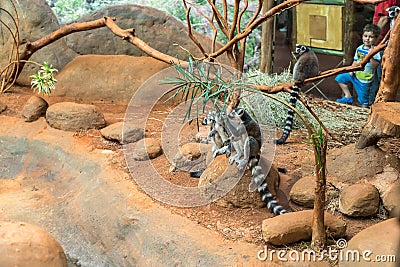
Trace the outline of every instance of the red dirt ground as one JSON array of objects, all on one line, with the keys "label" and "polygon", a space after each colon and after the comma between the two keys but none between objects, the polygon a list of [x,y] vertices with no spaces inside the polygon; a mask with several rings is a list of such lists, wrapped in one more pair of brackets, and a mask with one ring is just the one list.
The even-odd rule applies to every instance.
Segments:
[{"label": "red dirt ground", "polygon": [[[224,238],[232,240],[240,240],[260,245],[263,244],[261,229],[262,220],[274,216],[265,208],[227,208],[219,206],[213,203],[206,206],[191,208],[183,208],[173,207],[160,203],[160,205],[166,206],[173,212],[186,217],[205,227],[219,232]],[[284,197],[288,195],[290,188],[301,176],[302,161],[306,155],[310,155],[311,147],[305,141],[307,136],[305,131],[293,131],[286,145],[277,147],[274,161],[276,165],[287,169],[287,173],[281,182],[281,190],[280,201],[285,205]],[[98,130],[91,130],[74,134],[82,142],[89,143],[93,148],[108,149],[118,152],[116,157],[110,158],[110,162],[117,168],[127,171],[121,144],[103,139]],[[32,94],[30,90],[15,86],[11,92],[0,95],[0,101],[6,104],[9,108],[0,115],[18,117],[26,101]],[[166,179],[174,183],[186,186],[196,186],[198,179],[190,178],[188,173],[181,172],[169,173],[170,164],[164,155],[152,160],[152,163]],[[367,227],[382,220],[377,217],[361,219],[355,219],[336,213],[334,213],[347,223],[347,235],[348,239]],[[113,104],[95,103],[99,110],[103,113],[108,124],[114,123],[123,120],[126,106]],[[159,138],[161,126],[166,112],[153,112],[151,116],[155,118],[146,130],[146,136]],[[196,133],[196,127],[191,126],[184,129],[180,137],[182,143],[191,141]],[[71,99],[56,97],[44,97],[51,104],[63,101],[74,101]],[[155,111],[167,111],[168,107],[165,103],[155,106]],[[292,210],[301,210],[302,208],[290,202],[288,204]]]}]

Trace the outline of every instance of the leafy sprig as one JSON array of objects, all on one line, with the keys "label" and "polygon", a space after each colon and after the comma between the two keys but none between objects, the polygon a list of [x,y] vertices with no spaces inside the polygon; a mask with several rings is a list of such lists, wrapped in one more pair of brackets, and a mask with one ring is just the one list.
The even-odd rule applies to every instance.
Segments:
[{"label": "leafy sprig", "polygon": [[33,91],[43,95],[45,94],[50,95],[53,89],[54,91],[55,88],[55,84],[57,81],[54,76],[57,71],[58,73],[58,70],[54,68],[53,67],[52,65],[48,65],[48,63],[44,62],[44,63],[36,74],[30,76],[32,79],[31,83],[31,87]]}]

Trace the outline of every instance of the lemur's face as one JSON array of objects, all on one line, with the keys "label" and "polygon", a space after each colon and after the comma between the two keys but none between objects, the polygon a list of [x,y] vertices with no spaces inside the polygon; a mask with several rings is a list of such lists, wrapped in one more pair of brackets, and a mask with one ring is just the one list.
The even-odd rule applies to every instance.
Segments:
[{"label": "lemur's face", "polygon": [[400,11],[400,7],[396,6],[393,6],[385,10],[388,12],[388,17],[389,19],[393,19],[397,18],[398,14],[399,16]]},{"label": "lemur's face", "polygon": [[242,122],[242,119],[241,118],[244,113],[244,112],[243,108],[236,108],[232,110],[228,115],[229,119],[234,122],[238,123]]},{"label": "lemur's face", "polygon": [[309,48],[305,46],[300,44],[296,44],[296,46],[295,50],[292,54],[296,57],[302,56],[301,55],[309,50]]},{"label": "lemur's face", "polygon": [[209,112],[202,122],[202,125],[210,125],[215,122],[215,118],[216,112],[214,111],[210,111],[212,112]]}]

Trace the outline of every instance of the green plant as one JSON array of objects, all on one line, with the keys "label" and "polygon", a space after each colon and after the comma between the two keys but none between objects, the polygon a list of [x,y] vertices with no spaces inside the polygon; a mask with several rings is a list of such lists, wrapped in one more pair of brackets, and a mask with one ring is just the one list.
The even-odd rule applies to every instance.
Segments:
[{"label": "green plant", "polygon": [[55,84],[57,81],[54,76],[57,71],[57,69],[52,68],[52,65],[48,65],[48,63],[44,62],[44,63],[41,67],[36,74],[30,76],[31,79],[32,77],[31,86],[34,92],[37,91],[39,95],[40,94],[44,95],[45,94],[50,95],[53,89],[54,91],[55,87]]}]

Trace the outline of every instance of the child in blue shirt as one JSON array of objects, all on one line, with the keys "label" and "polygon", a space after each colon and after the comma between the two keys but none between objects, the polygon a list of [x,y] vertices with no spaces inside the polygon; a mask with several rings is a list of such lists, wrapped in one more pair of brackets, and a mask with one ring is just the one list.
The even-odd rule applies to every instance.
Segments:
[{"label": "child in blue shirt", "polygon": [[[341,98],[337,99],[336,102],[347,104],[352,104],[354,100],[349,90],[347,83],[351,83],[353,86],[357,94],[357,99],[360,104],[364,107],[368,107],[370,103],[369,103],[368,99],[370,98],[369,93],[370,86],[376,72],[376,69],[379,65],[381,61],[381,54],[377,52],[373,57],[365,66],[364,71],[359,71],[348,73],[344,73],[337,75],[335,79],[345,95]],[[374,43],[380,33],[380,28],[376,25],[372,24],[368,24],[363,28],[363,33],[362,40],[363,44],[359,46],[356,50],[352,66],[359,64],[365,57],[374,47]]]}]

